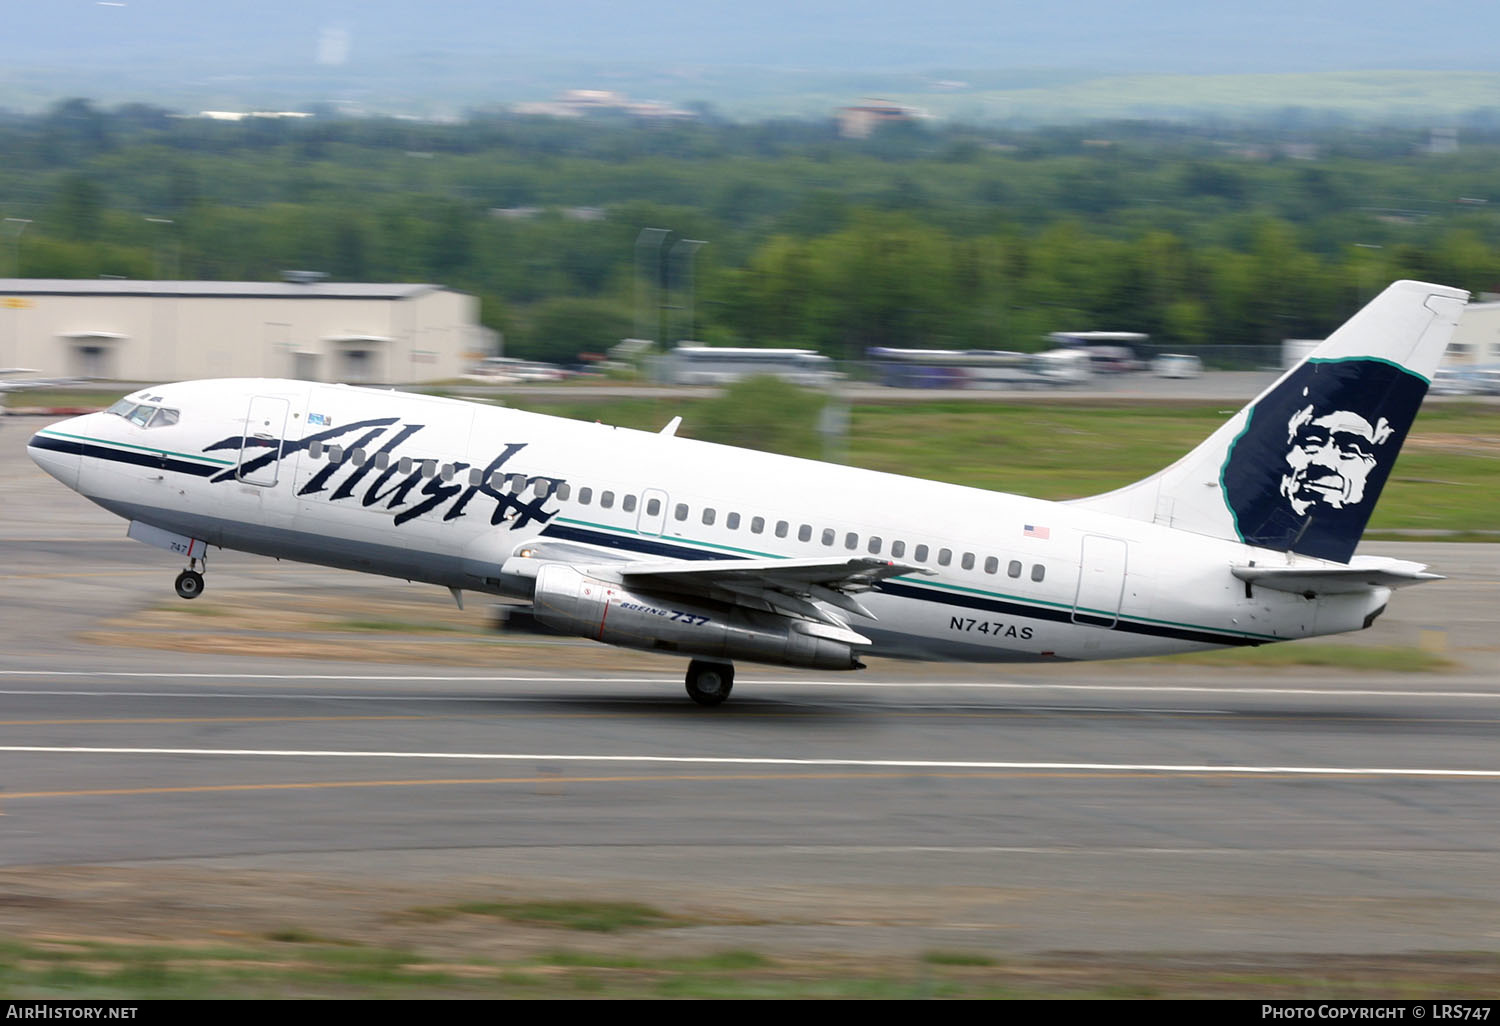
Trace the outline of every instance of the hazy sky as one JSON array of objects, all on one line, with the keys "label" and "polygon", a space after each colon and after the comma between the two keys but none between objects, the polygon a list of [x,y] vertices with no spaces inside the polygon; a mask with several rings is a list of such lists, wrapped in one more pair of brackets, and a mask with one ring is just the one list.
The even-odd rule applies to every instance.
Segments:
[{"label": "hazy sky", "polygon": [[772,65],[824,68],[1055,68],[1142,71],[1285,71],[1381,68],[1496,70],[1500,5],[1433,0],[1421,5],[1390,0],[1258,0],[1253,4],[1220,4],[1198,0],[1157,0],[1138,5],[1099,0],[909,0],[756,0],[750,3],[596,0],[544,3],[378,0],[48,0],[39,4],[8,0],[6,13],[7,63],[64,68],[86,61],[158,62],[169,75],[172,61],[212,60],[230,69],[271,60],[313,64],[316,60],[364,63],[419,53],[508,58]]}]

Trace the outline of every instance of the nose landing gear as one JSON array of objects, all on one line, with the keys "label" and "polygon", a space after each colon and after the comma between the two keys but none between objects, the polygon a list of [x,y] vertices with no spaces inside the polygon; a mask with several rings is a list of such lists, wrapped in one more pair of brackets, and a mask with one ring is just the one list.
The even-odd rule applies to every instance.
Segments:
[{"label": "nose landing gear", "polygon": [[203,573],[196,568],[201,567],[206,571],[206,560],[194,558],[190,560],[188,568],[183,570],[177,577],[175,581],[175,589],[180,598],[191,599],[198,597],[204,589],[205,585]]}]

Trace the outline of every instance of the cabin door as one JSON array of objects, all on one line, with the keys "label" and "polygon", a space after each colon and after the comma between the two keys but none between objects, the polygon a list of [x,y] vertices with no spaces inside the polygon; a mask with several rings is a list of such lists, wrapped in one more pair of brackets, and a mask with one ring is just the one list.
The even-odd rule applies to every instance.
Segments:
[{"label": "cabin door", "polygon": [[1072,617],[1075,623],[1104,628],[1113,627],[1117,621],[1124,589],[1127,566],[1127,544],[1122,540],[1087,534],[1083,539],[1078,583]]},{"label": "cabin door", "polygon": [[236,476],[247,483],[264,486],[273,486],[277,483],[285,438],[285,431],[289,408],[289,400],[278,397],[256,396],[251,398],[246,419]]}]

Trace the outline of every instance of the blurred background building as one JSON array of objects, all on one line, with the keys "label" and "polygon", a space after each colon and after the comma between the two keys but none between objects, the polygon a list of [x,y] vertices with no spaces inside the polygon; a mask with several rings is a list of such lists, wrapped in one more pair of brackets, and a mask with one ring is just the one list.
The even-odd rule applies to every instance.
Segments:
[{"label": "blurred background building", "polygon": [[1500,296],[1490,293],[1482,293],[1467,305],[1452,338],[1444,363],[1451,366],[1481,366],[1500,367]]},{"label": "blurred background building", "polygon": [[476,298],[435,285],[325,282],[317,275],[290,273],[283,282],[0,279],[0,364],[29,368],[48,376],[144,381],[263,376],[367,384],[427,382],[459,377],[487,343]]}]

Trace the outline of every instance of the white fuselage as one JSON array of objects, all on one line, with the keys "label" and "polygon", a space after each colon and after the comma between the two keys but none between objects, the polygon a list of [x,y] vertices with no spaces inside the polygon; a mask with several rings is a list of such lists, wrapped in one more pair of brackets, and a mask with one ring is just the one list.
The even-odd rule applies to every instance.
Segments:
[{"label": "white fuselage", "polygon": [[295,381],[254,379],[188,382],[144,390],[132,396],[178,411],[176,423],[142,427],[119,415],[99,412],[39,431],[30,450],[40,466],[88,498],[127,519],[221,547],[471,590],[508,594],[500,567],[530,543],[568,545],[598,562],[872,556],[925,567],[934,573],[891,578],[860,599],[877,620],[854,616],[849,625],[872,640],[871,655],[987,662],[1109,658],[1268,642],[1359,629],[1386,603],[1387,589],[1309,597],[1246,585],[1228,572],[1231,564],[1316,565],[1312,560],[1062,504],[607,426],[411,394]]}]

